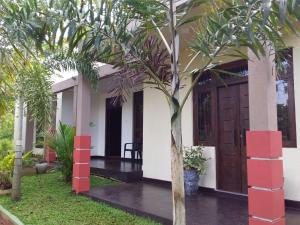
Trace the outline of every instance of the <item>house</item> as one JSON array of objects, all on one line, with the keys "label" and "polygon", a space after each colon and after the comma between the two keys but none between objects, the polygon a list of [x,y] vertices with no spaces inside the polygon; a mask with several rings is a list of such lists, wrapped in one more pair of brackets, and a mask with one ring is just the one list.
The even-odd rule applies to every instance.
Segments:
[{"label": "house", "polygon": [[[225,76],[222,82],[207,72],[199,81],[188,100],[182,112],[182,120],[183,146],[204,146],[205,155],[209,158],[206,174],[201,177],[199,186],[223,192],[246,195],[248,191],[247,172],[246,133],[250,128],[250,124],[254,124],[258,127],[271,124],[270,130],[278,125],[278,129],[282,132],[282,140],[263,134],[266,139],[271,138],[268,144],[283,143],[283,155],[278,154],[273,157],[257,157],[249,155],[254,158],[280,158],[283,162],[284,191],[286,200],[295,205],[300,205],[300,180],[298,176],[300,172],[300,150],[298,146],[300,142],[300,67],[298,63],[300,59],[300,37],[291,36],[286,38],[287,45],[291,47],[283,51],[286,56],[285,60],[276,62],[282,64],[284,69],[273,83],[269,84],[265,73],[270,74],[272,61],[251,61],[225,59],[221,69],[241,74],[241,77]],[[155,89],[141,85],[131,92],[124,104],[112,104],[112,96],[111,90],[117,83],[113,75],[119,72],[110,65],[101,65],[99,69],[101,75],[96,89],[91,88],[82,75],[73,77],[53,85],[53,92],[57,94],[56,127],[60,121],[77,127],[77,134],[78,138],[75,142],[75,149],[82,149],[85,153],[79,151],[75,157],[79,157],[75,163],[75,168],[79,175],[74,177],[73,188],[81,192],[89,189],[88,177],[90,169],[89,160],[80,158],[81,153],[92,158],[111,158],[122,160],[131,158],[130,152],[124,153],[124,145],[129,142],[142,143],[143,158],[142,163],[143,178],[165,181],[171,181],[170,136],[170,115],[167,102],[161,93]],[[37,132],[30,133],[34,126],[27,118],[24,130],[24,146],[28,149]],[[270,169],[270,183],[277,179],[280,184],[282,178]],[[182,65],[187,59],[185,52],[185,43],[182,47],[183,56],[181,60]],[[277,100],[277,112],[268,103]],[[186,84],[192,80],[191,76],[183,81]],[[186,86],[182,85],[182,93],[186,92]],[[276,118],[276,126],[271,121]],[[258,165],[256,173],[261,173]],[[280,173],[280,164],[276,172]],[[256,78],[250,81],[251,76]]]}]

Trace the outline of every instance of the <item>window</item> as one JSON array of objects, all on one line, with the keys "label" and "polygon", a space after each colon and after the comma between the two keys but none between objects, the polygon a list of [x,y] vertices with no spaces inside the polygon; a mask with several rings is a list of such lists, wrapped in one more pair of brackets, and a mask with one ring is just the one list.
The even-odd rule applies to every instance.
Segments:
[{"label": "window", "polygon": [[277,79],[276,83],[277,99],[277,106],[278,126],[278,130],[282,131],[283,141],[284,147],[297,147],[296,138],[295,111],[294,90],[293,65],[293,58],[292,49],[288,49],[281,52],[277,56],[276,62],[277,64]]},{"label": "window", "polygon": [[209,92],[200,92],[198,96],[198,137],[200,142],[204,142],[210,140],[210,138],[212,135],[211,116],[211,93]]},{"label": "window", "polygon": [[203,144],[204,145],[213,145],[213,140],[212,107],[212,97],[211,84],[213,81],[211,75],[208,73],[206,73],[201,76],[195,89],[194,90],[194,108],[193,106],[194,114],[194,143],[197,145]]}]

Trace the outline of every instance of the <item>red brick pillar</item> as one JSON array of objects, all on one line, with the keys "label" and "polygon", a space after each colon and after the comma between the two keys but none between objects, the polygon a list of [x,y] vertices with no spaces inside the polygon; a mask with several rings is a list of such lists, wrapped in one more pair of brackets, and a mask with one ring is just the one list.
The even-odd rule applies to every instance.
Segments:
[{"label": "red brick pillar", "polygon": [[249,212],[249,225],[285,225],[285,213],[284,196],[283,185],[284,181],[283,176],[283,163],[280,157],[282,157],[282,136],[280,131],[249,131],[247,134],[247,154],[248,158],[247,162],[248,174],[248,184],[249,188],[248,190]]},{"label": "red brick pillar", "polygon": [[73,173],[73,177],[72,188],[77,194],[80,193],[89,191],[90,187],[90,157],[91,141],[91,137],[89,136],[76,136],[74,142],[74,156]]},{"label": "red brick pillar", "polygon": [[91,88],[89,82],[83,75],[79,74],[78,77],[78,84],[77,88],[74,88],[74,117],[76,120],[76,136],[74,142],[74,155],[73,176],[72,189],[77,193],[85,192],[89,191],[90,187],[90,160],[91,142],[90,129],[89,125],[90,121],[91,97]]}]

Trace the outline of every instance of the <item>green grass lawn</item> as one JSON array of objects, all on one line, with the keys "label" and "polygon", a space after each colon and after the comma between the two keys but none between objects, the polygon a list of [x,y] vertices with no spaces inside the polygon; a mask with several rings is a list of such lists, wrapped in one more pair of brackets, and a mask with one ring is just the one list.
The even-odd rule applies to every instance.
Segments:
[{"label": "green grass lawn", "polygon": [[[5,208],[15,215],[26,225],[101,225],[107,225],[111,224],[118,225],[128,225],[132,224],[151,225],[158,224],[146,219],[131,215],[123,211],[111,207],[104,204],[93,201],[83,196],[78,196],[72,193],[70,185],[63,182],[59,173],[55,172],[44,175],[22,177],[22,200],[18,202],[12,202],[9,196],[0,196],[0,204]],[[92,177],[91,185],[94,186],[112,184],[113,181],[100,178]]]}]

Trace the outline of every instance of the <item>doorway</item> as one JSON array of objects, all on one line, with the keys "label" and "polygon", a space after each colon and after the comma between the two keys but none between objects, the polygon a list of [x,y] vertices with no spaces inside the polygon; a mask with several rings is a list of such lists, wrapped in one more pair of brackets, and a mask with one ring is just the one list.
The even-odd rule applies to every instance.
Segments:
[{"label": "doorway", "polygon": [[249,130],[249,108],[248,87],[248,83],[243,83],[241,84],[237,84],[230,86],[218,88],[217,99],[218,97],[218,143],[217,148],[218,182],[218,189],[229,192],[241,193],[246,194],[247,192],[247,178],[246,155],[246,130]]},{"label": "doorway", "polygon": [[121,145],[122,125],[122,108],[121,104],[116,103],[116,104],[113,103],[113,99],[112,98],[108,98],[107,100],[106,98],[106,136],[105,153],[106,157],[115,158],[120,158],[121,156]]},{"label": "doorway", "polygon": [[133,97],[133,142],[135,143],[139,143],[142,147],[143,139],[143,91],[138,91],[140,92],[135,92]]}]

